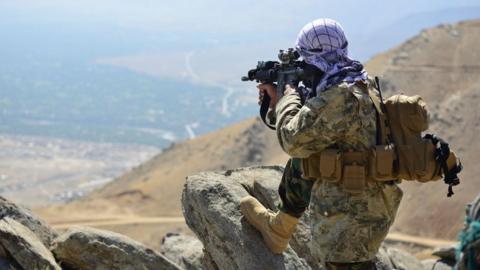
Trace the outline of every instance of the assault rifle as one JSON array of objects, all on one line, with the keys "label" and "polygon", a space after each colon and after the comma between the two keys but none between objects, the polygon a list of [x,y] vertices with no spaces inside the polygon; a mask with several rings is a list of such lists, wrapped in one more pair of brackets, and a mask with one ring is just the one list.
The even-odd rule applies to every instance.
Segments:
[{"label": "assault rifle", "polygon": [[[311,85],[315,79],[315,75],[319,72],[315,66],[307,64],[303,61],[297,59],[301,56],[292,48],[285,50],[280,50],[278,56],[280,61],[259,61],[256,68],[249,70],[247,76],[242,76],[241,81],[255,81],[261,83],[277,83],[277,99],[280,99],[283,95],[286,84],[290,85],[295,88],[296,88],[301,81],[308,81]],[[260,107],[260,115],[265,125],[274,130],[274,126],[267,123],[266,119],[266,115],[268,111],[271,98],[266,94],[265,94]]]}]

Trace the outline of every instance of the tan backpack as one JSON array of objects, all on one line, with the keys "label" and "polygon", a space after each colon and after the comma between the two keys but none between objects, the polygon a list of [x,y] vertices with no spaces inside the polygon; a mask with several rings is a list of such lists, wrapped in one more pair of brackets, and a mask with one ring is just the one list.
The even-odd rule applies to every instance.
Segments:
[{"label": "tan backpack", "polygon": [[[392,180],[392,178],[406,180],[416,180],[421,182],[434,181],[443,178],[449,186],[449,196],[453,195],[452,186],[460,183],[457,174],[463,169],[460,161],[450,149],[447,143],[434,135],[430,134],[422,135],[429,127],[429,113],[426,104],[420,96],[395,95],[389,98],[383,103],[380,95],[370,91],[370,96],[377,110],[380,136],[380,142],[375,148],[371,156],[370,174],[375,180],[382,181]],[[378,80],[376,77],[377,88],[380,92]]]}]

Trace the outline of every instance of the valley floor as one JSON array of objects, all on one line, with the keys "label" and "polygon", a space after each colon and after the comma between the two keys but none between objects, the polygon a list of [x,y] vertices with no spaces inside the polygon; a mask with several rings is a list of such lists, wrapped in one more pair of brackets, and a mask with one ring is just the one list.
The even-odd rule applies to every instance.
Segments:
[{"label": "valley floor", "polygon": [[0,135],[0,190],[0,195],[30,207],[37,207],[69,201],[83,196],[94,189],[104,185],[125,172],[147,160],[160,151],[157,147],[138,145],[130,145],[76,141],[41,137],[10,135]]}]

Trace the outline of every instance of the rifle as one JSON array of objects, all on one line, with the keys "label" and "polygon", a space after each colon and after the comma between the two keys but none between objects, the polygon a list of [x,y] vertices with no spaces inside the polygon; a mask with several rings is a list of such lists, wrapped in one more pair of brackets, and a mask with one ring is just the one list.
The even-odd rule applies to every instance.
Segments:
[{"label": "rifle", "polygon": [[[295,88],[296,88],[301,81],[309,81],[312,85],[315,78],[315,75],[318,74],[318,70],[315,66],[307,64],[303,61],[297,59],[301,56],[292,48],[285,50],[280,50],[278,56],[280,61],[259,61],[256,68],[248,71],[247,76],[242,76],[241,81],[255,81],[261,83],[277,83],[277,98],[280,99],[283,95],[285,88],[287,84]],[[268,124],[266,120],[266,115],[268,111],[271,98],[266,93],[260,107],[260,115],[266,126],[275,131],[275,126]]]}]

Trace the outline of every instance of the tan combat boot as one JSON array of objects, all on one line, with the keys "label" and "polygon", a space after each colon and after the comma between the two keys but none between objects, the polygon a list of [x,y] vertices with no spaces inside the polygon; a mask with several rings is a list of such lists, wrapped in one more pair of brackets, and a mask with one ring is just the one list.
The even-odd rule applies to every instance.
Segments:
[{"label": "tan combat boot", "polygon": [[242,213],[248,221],[251,224],[258,230],[260,231],[267,246],[271,251],[272,253],[281,254],[287,247],[290,239],[295,230],[296,226],[299,222],[298,218],[296,218],[280,211],[276,213],[264,207],[258,200],[251,196],[246,196],[240,202],[240,209]]}]

